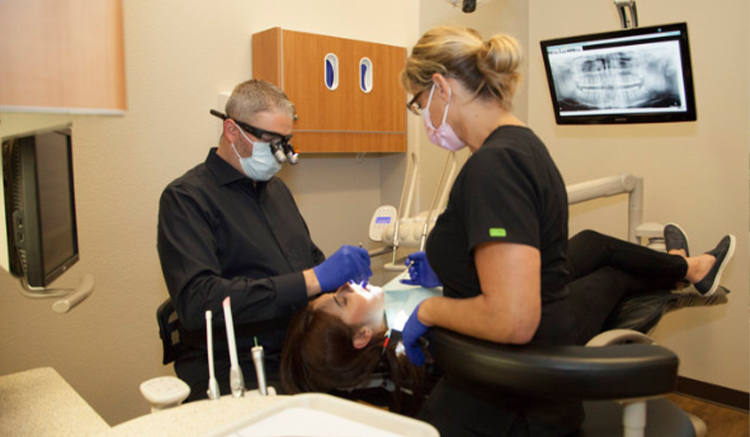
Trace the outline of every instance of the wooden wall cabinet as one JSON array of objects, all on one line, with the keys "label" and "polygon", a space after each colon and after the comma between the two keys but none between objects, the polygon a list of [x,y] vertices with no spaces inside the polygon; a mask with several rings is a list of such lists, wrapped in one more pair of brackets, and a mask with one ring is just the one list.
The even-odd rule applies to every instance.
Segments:
[{"label": "wooden wall cabinet", "polygon": [[[269,81],[280,87],[295,105],[299,119],[295,122],[293,143],[300,153],[381,152],[406,152],[406,95],[400,84],[400,73],[406,60],[406,50],[400,47],[273,28],[253,35],[252,42],[252,77]],[[336,89],[331,89],[333,65],[326,63],[326,57],[332,54],[336,56],[338,69]],[[360,74],[362,61],[371,74],[363,92]]]}]

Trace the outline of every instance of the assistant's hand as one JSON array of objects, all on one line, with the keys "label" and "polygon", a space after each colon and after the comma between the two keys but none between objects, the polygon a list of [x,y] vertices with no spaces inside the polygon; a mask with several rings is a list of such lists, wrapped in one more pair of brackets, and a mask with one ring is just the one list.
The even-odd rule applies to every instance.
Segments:
[{"label": "assistant's hand", "polygon": [[410,278],[400,280],[401,283],[409,285],[417,285],[428,288],[442,286],[442,284],[435,273],[430,266],[426,258],[426,255],[424,251],[419,251],[409,255],[406,259],[406,265],[412,264],[409,268],[409,272]]},{"label": "assistant's hand", "polygon": [[348,245],[344,245],[330,257],[313,269],[320,285],[322,291],[333,291],[350,280],[352,280],[358,283],[368,281],[372,274],[370,266],[370,258],[366,249]]},{"label": "assistant's hand", "polygon": [[402,333],[402,339],[407,356],[410,362],[415,365],[420,366],[424,364],[425,356],[419,341],[420,337],[426,333],[429,329],[429,327],[420,322],[418,317],[418,313],[421,303],[414,309],[414,310],[404,326]]}]

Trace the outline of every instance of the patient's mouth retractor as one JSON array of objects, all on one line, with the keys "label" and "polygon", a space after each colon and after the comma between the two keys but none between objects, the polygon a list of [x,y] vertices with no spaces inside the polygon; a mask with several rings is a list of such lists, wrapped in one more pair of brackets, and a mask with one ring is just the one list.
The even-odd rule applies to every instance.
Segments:
[{"label": "patient's mouth retractor", "polygon": [[207,346],[208,358],[209,377],[207,393],[208,399],[215,400],[221,397],[218,383],[215,377],[213,349],[212,318],[212,311],[208,309],[205,313],[206,323]]},{"label": "patient's mouth retractor", "polygon": [[230,370],[229,374],[230,378],[230,386],[233,397],[243,397],[245,388],[243,375],[239,365],[238,360],[233,324],[233,320],[231,310],[230,298],[229,296],[224,299],[223,304],[225,321],[227,336],[230,358]]},{"label": "patient's mouth retractor", "polygon": [[257,338],[258,337],[254,337],[255,346],[251,349],[253,361],[255,366],[256,373],[258,386],[258,389],[261,395],[267,396],[268,392],[267,389],[265,373],[264,368],[264,351],[263,347],[258,345]]}]

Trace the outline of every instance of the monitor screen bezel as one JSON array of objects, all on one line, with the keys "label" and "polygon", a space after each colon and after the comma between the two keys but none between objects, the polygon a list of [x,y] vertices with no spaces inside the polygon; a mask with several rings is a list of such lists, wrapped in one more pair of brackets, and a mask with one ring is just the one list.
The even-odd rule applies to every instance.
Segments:
[{"label": "monitor screen bezel", "polygon": [[[693,75],[687,27],[687,23],[683,22],[621,30],[545,40],[540,42],[546,76],[556,122],[561,125],[574,124],[617,124],[640,123],[684,122],[697,120],[697,115],[693,82]],[[682,73],[683,92],[685,99],[685,111],[665,112],[635,112],[627,111],[604,114],[584,113],[577,115],[562,115],[548,52],[548,48],[564,45],[572,45],[610,41],[616,39],[660,33],[677,31],[679,35],[675,38],[679,43],[680,59],[682,66]]]},{"label": "monitor screen bezel", "polygon": [[[30,287],[45,288],[79,260],[79,251],[72,149],[72,132],[70,124],[2,138],[2,153],[5,202],[5,215],[8,245],[9,272],[15,276],[24,278]],[[41,204],[41,197],[39,191],[39,170],[37,166],[37,153],[44,153],[37,143],[38,136],[53,133],[65,136],[66,174],[68,181],[68,200],[70,204],[70,231],[72,235],[72,252],[56,265],[45,265],[45,250],[50,250],[45,244],[44,232],[41,211],[45,206]]]}]

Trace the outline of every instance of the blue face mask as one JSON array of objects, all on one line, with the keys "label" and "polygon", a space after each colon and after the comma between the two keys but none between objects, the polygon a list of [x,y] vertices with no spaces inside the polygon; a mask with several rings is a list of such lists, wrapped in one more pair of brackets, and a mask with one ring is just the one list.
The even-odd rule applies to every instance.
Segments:
[{"label": "blue face mask", "polygon": [[239,130],[244,137],[253,147],[253,152],[251,157],[241,157],[234,144],[231,144],[234,151],[238,157],[242,168],[247,177],[256,181],[268,181],[281,169],[281,165],[272,154],[270,144],[266,142],[252,142],[244,133],[241,128]]}]

